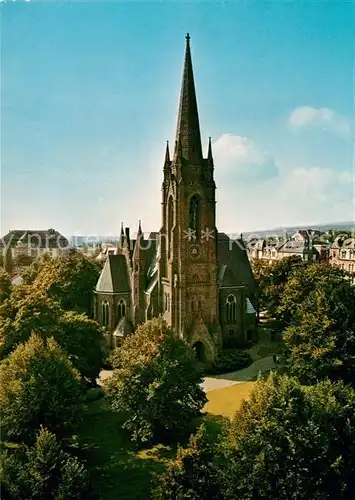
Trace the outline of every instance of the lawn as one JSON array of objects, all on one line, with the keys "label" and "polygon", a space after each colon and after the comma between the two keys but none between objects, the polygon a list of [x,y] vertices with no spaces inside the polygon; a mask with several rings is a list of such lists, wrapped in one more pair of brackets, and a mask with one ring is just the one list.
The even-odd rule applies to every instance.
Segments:
[{"label": "lawn", "polygon": [[[138,450],[128,439],[121,427],[122,419],[119,415],[110,411],[107,404],[107,399],[102,399],[89,403],[80,435],[81,439],[85,446],[85,452],[92,474],[93,485],[102,500],[130,500],[149,499],[149,492],[155,476],[163,472],[167,463],[176,456],[176,447],[167,446],[160,444],[152,448]],[[192,425],[191,432],[204,420],[209,432],[216,435],[220,432],[222,422],[233,415],[243,399],[249,395],[254,382],[247,382],[208,392],[208,402],[205,407],[206,415]]]},{"label": "lawn", "polygon": [[244,383],[239,383],[220,389],[212,390],[207,393],[208,402],[205,407],[205,411],[211,414],[231,418],[240,406],[243,400],[248,398],[252,389],[256,382],[242,382]]},{"label": "lawn", "polygon": [[149,492],[154,475],[162,472],[167,461],[175,456],[176,451],[171,448],[160,445],[148,450],[137,450],[134,445],[130,442],[121,427],[122,421],[119,415],[109,410],[106,399],[102,399],[89,404],[80,436],[86,448],[86,454],[92,474],[93,485],[102,500],[133,499],[137,500],[149,498]]}]

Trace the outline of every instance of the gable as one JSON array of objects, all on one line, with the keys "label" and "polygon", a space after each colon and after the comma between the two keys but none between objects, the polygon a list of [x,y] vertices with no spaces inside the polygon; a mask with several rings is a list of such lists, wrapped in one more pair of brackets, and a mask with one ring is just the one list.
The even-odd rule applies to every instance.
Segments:
[{"label": "gable", "polygon": [[123,255],[108,255],[107,259],[98,281],[96,288],[96,292],[107,293],[122,293],[130,291],[130,287],[129,278],[126,260]]}]

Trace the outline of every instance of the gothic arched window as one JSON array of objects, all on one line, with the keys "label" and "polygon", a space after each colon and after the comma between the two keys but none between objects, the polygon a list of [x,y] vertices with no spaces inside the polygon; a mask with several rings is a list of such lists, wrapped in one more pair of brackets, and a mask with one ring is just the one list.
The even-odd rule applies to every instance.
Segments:
[{"label": "gothic arched window", "polygon": [[234,295],[230,294],[227,299],[226,306],[226,310],[227,322],[233,323],[236,322],[236,298]]},{"label": "gothic arched window", "polygon": [[125,316],[126,309],[126,305],[124,299],[120,299],[120,301],[118,303],[118,319],[120,319]]},{"label": "gothic arched window", "polygon": [[102,303],[102,325],[105,327],[107,327],[109,323],[109,305],[107,300],[104,300]]},{"label": "gothic arched window", "polygon": [[193,195],[190,200],[189,207],[189,221],[188,219],[189,224],[188,228],[189,230],[190,240],[193,239],[199,238],[200,224],[200,200],[197,195]]}]

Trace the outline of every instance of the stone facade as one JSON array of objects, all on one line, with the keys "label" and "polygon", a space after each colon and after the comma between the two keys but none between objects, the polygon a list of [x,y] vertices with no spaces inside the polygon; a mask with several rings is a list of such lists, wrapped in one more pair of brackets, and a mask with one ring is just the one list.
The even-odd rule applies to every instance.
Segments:
[{"label": "stone facade", "polygon": [[[196,348],[196,353],[202,362],[210,362],[215,359],[218,349],[224,344],[231,344],[247,340],[255,340],[257,334],[255,286],[246,250],[241,240],[234,241],[216,229],[216,212],[214,168],[211,140],[209,140],[207,156],[203,156],[189,39],[187,35],[186,49],[175,144],[172,158],[167,144],[163,169],[161,230],[145,238],[140,223],[135,240],[130,239],[129,230],[122,227],[120,240],[114,253],[108,256],[96,288],[94,313],[96,317],[107,329],[108,342],[112,346],[139,324],[161,313],[174,332]],[[124,301],[125,309],[124,317],[118,311],[120,301]]]},{"label": "stone facade", "polygon": [[349,273],[355,276],[355,237],[350,237],[340,236],[336,238],[331,247],[330,257],[330,261],[333,266],[336,266]]}]

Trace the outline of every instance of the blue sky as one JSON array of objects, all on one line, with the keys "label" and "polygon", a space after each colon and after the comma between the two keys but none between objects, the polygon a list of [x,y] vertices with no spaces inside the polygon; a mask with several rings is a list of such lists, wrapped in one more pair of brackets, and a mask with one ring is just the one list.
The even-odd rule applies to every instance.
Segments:
[{"label": "blue sky", "polygon": [[122,219],[134,231],[140,218],[145,231],[157,230],[160,224],[162,167],[166,140],[174,140],[186,31],[190,32],[202,137],[206,149],[208,136],[212,136],[217,187],[217,220],[219,229],[230,232],[341,220],[354,220],[353,184],[355,96],[354,30],[355,7],[353,2],[134,2],[20,2],[1,3],[1,235],[13,228],[54,228],[66,234],[117,234]]}]

